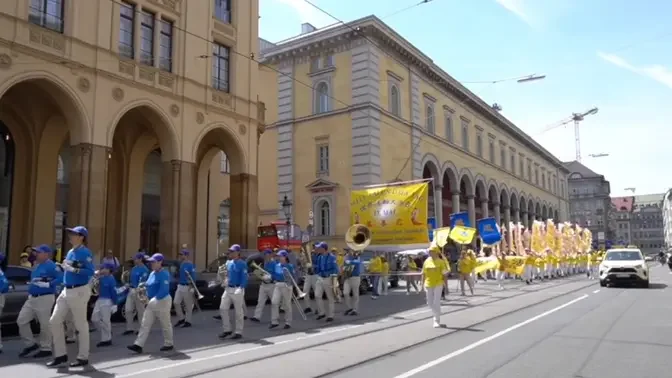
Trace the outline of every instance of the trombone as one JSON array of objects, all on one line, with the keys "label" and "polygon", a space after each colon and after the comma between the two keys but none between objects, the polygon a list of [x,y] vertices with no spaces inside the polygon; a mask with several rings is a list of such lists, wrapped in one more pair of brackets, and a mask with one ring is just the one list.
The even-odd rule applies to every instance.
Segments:
[{"label": "trombone", "polygon": [[[285,284],[289,288],[290,292],[291,300],[298,310],[300,315],[304,321],[308,319],[299,301],[301,299],[305,297],[306,293],[302,292],[290,271],[286,268],[282,268],[283,274],[285,280]],[[294,294],[294,290],[297,290],[298,296]]]},{"label": "trombone", "polygon": [[194,294],[196,298],[195,305],[199,312],[203,310],[201,308],[199,302],[199,301],[205,297],[200,293],[200,292],[196,285],[196,284],[191,275],[188,271],[185,271],[188,280],[194,291]]}]

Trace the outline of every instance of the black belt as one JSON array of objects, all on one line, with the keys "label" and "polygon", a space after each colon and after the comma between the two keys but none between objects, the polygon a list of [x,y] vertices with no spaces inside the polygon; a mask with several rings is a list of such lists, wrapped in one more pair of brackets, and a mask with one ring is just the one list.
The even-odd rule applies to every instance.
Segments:
[{"label": "black belt", "polygon": [[67,289],[71,289],[78,288],[89,284],[87,283],[82,284],[70,285],[65,285],[66,290]]},{"label": "black belt", "polygon": [[55,293],[43,293],[39,294],[30,294],[30,298],[31,297],[35,298],[47,295],[55,295]]}]

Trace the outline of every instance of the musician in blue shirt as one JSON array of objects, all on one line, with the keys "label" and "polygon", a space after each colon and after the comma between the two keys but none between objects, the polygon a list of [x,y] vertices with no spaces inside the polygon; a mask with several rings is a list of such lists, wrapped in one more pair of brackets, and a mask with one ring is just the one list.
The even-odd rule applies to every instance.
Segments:
[{"label": "musician in blue shirt", "polygon": [[163,352],[173,350],[173,330],[170,311],[172,303],[170,295],[170,273],[162,267],[164,257],[162,254],[156,253],[146,260],[151,264],[151,272],[147,280],[144,284],[149,300],[146,310],[142,319],[140,329],[135,342],[127,347],[130,350],[137,353],[142,353],[143,349],[155,320],[159,321],[161,327],[164,340],[164,344],[159,350]]},{"label": "musician in blue shirt", "polygon": [[[182,249],[179,254],[178,257],[181,262],[178,274],[178,285],[174,299],[174,305],[176,316],[178,321],[174,326],[184,328],[191,327],[192,317],[195,299],[196,300],[192,283],[192,279],[195,284],[196,276],[196,272],[194,264],[188,260],[190,255],[190,251],[186,249]],[[185,311],[181,308],[184,304]]]},{"label": "musician in blue shirt", "polygon": [[291,280],[295,278],[295,270],[293,265],[288,262],[289,253],[285,250],[280,250],[276,256],[276,260],[273,266],[269,271],[271,273],[274,283],[274,290],[271,301],[272,305],[271,310],[271,329],[275,328],[279,326],[279,321],[280,307],[284,308],[284,329],[291,329],[292,315],[291,299],[293,292],[293,284]]},{"label": "musician in blue shirt", "polygon": [[[316,271],[318,263],[319,255],[317,251],[322,245],[326,246],[326,243],[320,242],[313,245],[313,250],[310,255],[311,261],[311,267],[307,268],[303,265],[304,272],[305,274],[303,287],[302,291],[305,293],[310,293],[311,290],[316,291],[316,284],[318,276]],[[306,306],[304,310],[305,314],[312,313],[311,301],[308,295],[304,299],[304,303]]]},{"label": "musician in blue shirt", "polygon": [[116,269],[116,264],[108,262],[101,264],[97,273],[98,283],[98,296],[91,317],[91,321],[99,327],[101,336],[97,347],[104,347],[112,345],[111,339],[112,335],[111,322],[111,317],[117,310],[117,295],[116,280],[110,273]]},{"label": "musician in blue shirt", "polygon": [[[52,340],[49,322],[55,300],[55,294],[58,287],[62,282],[63,273],[51,259],[52,249],[47,245],[32,247],[35,257],[35,264],[31,273],[31,277],[28,296],[21,309],[16,321],[19,328],[19,332],[25,345],[24,349],[19,353],[19,357],[25,357],[35,351],[41,350],[33,356],[38,359],[53,355],[51,346]],[[40,326],[39,345],[35,339],[31,327],[31,322],[36,319]]]},{"label": "musician in blue shirt", "polygon": [[134,333],[133,326],[136,311],[139,324],[144,316],[145,306],[138,296],[138,289],[139,285],[147,280],[150,271],[144,261],[146,257],[145,253],[139,252],[134,257],[134,265],[129,274],[129,281],[127,285],[129,291],[125,303],[125,307],[126,331],[122,334],[129,335]]},{"label": "musician in blue shirt", "polygon": [[[0,269],[0,315],[1,317],[5,302],[5,298],[4,294],[6,294],[9,290],[9,283],[1,268]],[[1,329],[0,332],[0,353],[1,355],[3,347],[2,344]],[[0,254],[0,264],[4,263],[4,255]]]},{"label": "musician in blue shirt", "polygon": [[[333,321],[335,305],[334,285],[339,283],[333,278],[338,276],[338,266],[336,256],[328,252],[328,246],[326,242],[319,242],[316,249],[319,254],[316,267],[316,271],[318,276],[316,285],[315,294],[318,310],[318,315],[317,320],[325,318],[327,322]],[[326,292],[327,299],[327,307],[326,312],[323,297]]]},{"label": "musician in blue shirt", "polygon": [[[361,273],[362,269],[359,251],[351,251],[345,258],[343,267],[344,277],[344,281],[343,296],[344,296],[347,309],[343,314],[354,316],[358,314],[359,300],[359,291],[361,280]],[[352,292],[352,297],[349,296]]]},{"label": "musician in blue shirt", "polygon": [[262,274],[265,278],[261,282],[258,294],[257,303],[255,308],[254,315],[250,320],[254,322],[259,322],[262,316],[264,307],[267,301],[272,298],[275,285],[272,278],[266,273],[270,273],[275,265],[274,252],[269,249],[263,251],[264,259],[264,263],[262,267],[263,270]]},{"label": "musician in blue shirt", "polygon": [[[245,290],[248,280],[248,269],[246,261],[242,259],[240,254],[241,248],[239,244],[234,244],[229,249],[229,259],[226,263],[227,275],[227,280],[225,290],[220,303],[220,314],[222,321],[223,332],[218,336],[223,339],[233,334],[232,339],[238,339],[242,338],[244,322]],[[234,308],[235,318],[235,327],[232,333],[229,311],[232,304]]]},{"label": "musician in blue shirt", "polygon": [[50,319],[50,324],[53,340],[55,358],[47,363],[47,367],[56,367],[66,363],[68,359],[64,331],[64,325],[66,317],[71,314],[74,325],[78,333],[79,350],[76,361],[70,363],[70,367],[79,367],[88,365],[89,351],[89,325],[87,319],[87,312],[88,302],[91,295],[91,288],[89,283],[94,273],[93,257],[86,245],[86,240],[88,236],[88,230],[82,226],[66,229],[72,249],[68,252],[65,259],[61,265],[64,272],[63,281],[63,289],[56,300],[56,304]]}]

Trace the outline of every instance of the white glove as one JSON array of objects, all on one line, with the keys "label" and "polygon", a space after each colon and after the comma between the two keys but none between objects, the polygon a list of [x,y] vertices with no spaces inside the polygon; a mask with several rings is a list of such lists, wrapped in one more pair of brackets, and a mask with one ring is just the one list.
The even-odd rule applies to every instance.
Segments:
[{"label": "white glove", "polygon": [[62,265],[64,271],[71,272],[75,272],[76,270],[75,268],[70,265],[66,264],[64,265]]},{"label": "white glove", "polygon": [[243,289],[241,288],[235,288],[234,293],[234,294],[238,295],[241,294]]},{"label": "white glove", "polygon": [[73,261],[72,260],[68,260],[67,259],[63,260],[62,266],[63,265],[72,265]]},{"label": "white glove", "polygon": [[111,307],[111,314],[115,314],[118,310],[118,307],[115,305]]},{"label": "white glove", "polygon": [[49,288],[50,286],[51,285],[47,282],[43,282],[39,281],[41,282],[34,282],[33,284],[38,287],[43,288]]},{"label": "white glove", "polygon": [[194,294],[194,289],[193,288],[189,288],[189,290],[188,290],[190,294]]}]

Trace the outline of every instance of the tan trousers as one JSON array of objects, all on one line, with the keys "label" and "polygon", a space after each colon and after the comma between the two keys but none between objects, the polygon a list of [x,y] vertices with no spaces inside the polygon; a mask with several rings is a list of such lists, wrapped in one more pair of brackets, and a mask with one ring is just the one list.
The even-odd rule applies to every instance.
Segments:
[{"label": "tan trousers", "polygon": [[244,326],[244,313],[245,303],[244,296],[245,290],[240,288],[236,289],[236,288],[227,287],[222,297],[220,304],[220,313],[222,320],[223,332],[231,332],[231,323],[229,313],[229,309],[233,304],[235,316],[235,327],[233,332],[237,334],[242,334]]},{"label": "tan trousers", "polygon": [[50,319],[50,327],[53,338],[54,349],[53,353],[55,357],[59,357],[67,355],[64,331],[66,318],[71,312],[74,326],[78,333],[78,337],[79,349],[77,359],[89,360],[89,325],[87,319],[87,308],[89,299],[91,295],[91,289],[89,285],[84,285],[79,287],[70,289],[64,288],[56,300],[56,304]]},{"label": "tan trousers", "polygon": [[293,288],[282,282],[274,283],[274,288],[271,301],[272,304],[271,309],[271,324],[279,324],[279,320],[280,308],[281,306],[285,309],[284,318],[286,325],[291,325],[292,321],[292,312],[291,299]]},{"label": "tan trousers", "polygon": [[39,323],[40,327],[39,344],[42,351],[51,351],[52,341],[52,336],[50,328],[50,319],[55,300],[55,295],[44,295],[36,297],[29,296],[21,309],[17,319],[17,323],[20,335],[26,347],[29,347],[36,344],[36,342],[31,327],[31,322],[36,319]]},{"label": "tan trousers", "polygon": [[[332,283],[332,279],[329,277],[318,277],[317,280],[315,290],[315,298],[317,303],[318,313],[320,315],[325,315],[329,318],[333,318],[335,310],[335,301]],[[323,293],[326,293],[327,299],[327,307],[325,313],[325,306],[323,298]]]},{"label": "tan trousers", "polygon": [[[173,302],[176,314],[177,320],[183,320],[191,324],[195,298],[190,286],[186,285],[178,285]],[[184,312],[182,307],[184,304]]]},{"label": "tan trousers", "polygon": [[[353,276],[346,279],[344,285],[343,295],[345,299],[346,307],[351,310],[358,311],[360,295],[360,291],[361,277],[357,276]],[[352,291],[352,297],[349,295]]]},{"label": "tan trousers", "polygon": [[150,300],[144,313],[137,338],[134,344],[143,347],[144,347],[155,320],[158,320],[161,328],[164,340],[164,346],[173,346],[173,328],[171,322],[171,316],[170,312],[171,308],[171,297],[168,296],[160,300],[154,299]]},{"label": "tan trousers", "polygon": [[126,331],[133,331],[134,317],[137,311],[138,322],[141,323],[145,311],[145,307],[143,303],[139,300],[137,293],[137,289],[131,288],[128,295],[125,303],[126,325]]}]

